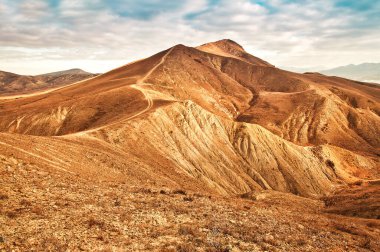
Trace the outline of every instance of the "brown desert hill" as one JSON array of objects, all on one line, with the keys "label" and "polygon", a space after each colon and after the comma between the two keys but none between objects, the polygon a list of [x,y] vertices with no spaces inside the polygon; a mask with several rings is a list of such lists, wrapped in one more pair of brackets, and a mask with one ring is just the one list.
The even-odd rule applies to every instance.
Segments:
[{"label": "brown desert hill", "polygon": [[[358,84],[357,82],[318,75],[305,75],[293,73],[269,66],[258,66],[233,58],[228,58],[213,54],[208,54],[189,47],[177,47],[159,69],[152,74],[148,81],[163,86],[169,86],[176,91],[166,88],[166,92],[182,99],[189,96],[211,112],[241,121],[260,124],[283,138],[302,145],[328,143],[352,150],[378,153],[379,143],[379,110],[380,88],[373,85]],[[209,94],[207,98],[203,98],[205,92]],[[161,86],[153,86],[156,90]]]},{"label": "brown desert hill", "polygon": [[64,85],[76,82],[96,76],[97,74],[88,73],[80,69],[70,69],[63,71],[55,72],[44,74],[32,76],[24,75],[20,75],[8,72],[0,71],[0,96],[13,94],[28,93],[26,92],[41,90]]},{"label": "brown desert hill", "polygon": [[[162,179],[186,187],[178,178],[167,174],[179,174],[196,180],[188,184],[193,190],[199,188],[224,194],[238,194],[259,188],[276,190],[304,195],[316,195],[328,193],[339,183],[349,183],[361,179],[377,177],[379,165],[378,157],[372,155],[378,153],[380,121],[378,116],[379,106],[379,89],[372,86],[340,79],[310,74],[301,75],[281,70],[246,53],[242,47],[230,40],[224,40],[194,48],[178,45],[146,59],[131,63],[86,81],[47,92],[17,99],[0,99],[1,118],[0,127],[3,132],[42,136],[61,136],[47,139],[58,149],[62,138],[74,145],[70,149],[81,149],[78,145],[91,146],[105,153],[120,151],[119,160],[124,163],[136,156],[135,164],[144,168],[151,181]],[[159,176],[150,177],[151,169],[162,172]],[[95,163],[87,165],[95,170],[99,164]],[[80,161],[83,157],[81,152],[75,152]],[[68,170],[76,169],[69,162]],[[69,155],[57,159],[68,159]],[[119,163],[117,170],[123,170]]]},{"label": "brown desert hill", "polygon": [[[0,181],[4,189],[0,191],[0,234],[5,234],[8,248],[49,247],[53,250],[106,248],[104,244],[135,251],[198,251],[183,244],[171,250],[169,242],[185,241],[205,249],[201,251],[230,251],[231,246],[239,247],[241,251],[323,251],[327,248],[332,251],[368,251],[380,248],[377,240],[380,224],[376,219],[377,193],[362,202],[370,202],[370,207],[360,207],[349,197],[358,198],[376,189],[360,187],[378,180],[380,175],[379,138],[379,107],[380,89],[372,85],[319,74],[298,74],[281,70],[249,54],[238,44],[228,39],[194,48],[178,45],[145,59],[137,61],[84,81],[42,91],[0,97]],[[351,209],[358,216],[374,219],[370,220],[349,217]],[[206,220],[215,215],[214,223],[221,221],[217,227]],[[290,233],[303,238],[295,242]],[[190,232],[183,224],[196,226]],[[215,243],[214,234],[223,237]],[[2,231],[2,223],[6,223],[7,229]],[[312,223],[314,228],[304,228]],[[38,198],[39,204],[31,201]],[[345,244],[336,244],[337,239]]]},{"label": "brown desert hill", "polygon": [[[351,182],[378,174],[378,158],[367,156],[377,152],[379,119],[376,113],[379,105],[377,93],[373,86],[357,87],[354,82],[347,81],[346,85],[340,85],[338,80],[322,76],[300,75],[284,71],[245,55],[241,46],[228,40],[200,46],[209,52],[179,45],[148,58],[124,66],[86,81],[48,92],[15,99],[0,99],[1,117],[0,126],[3,132],[45,136],[58,136],[74,144],[70,149],[81,149],[77,144],[91,146],[106,153],[120,149],[118,170],[123,170],[119,163],[131,165],[130,156],[139,157],[134,161],[137,166],[145,167],[145,174],[153,181],[159,178],[186,187],[178,178],[169,174],[179,174],[195,180],[187,185],[194,190],[199,188],[224,194],[237,194],[260,188],[271,189],[305,195],[319,195],[331,191],[338,182]],[[354,106],[341,94],[337,95],[337,90],[357,101]],[[56,138],[48,138],[52,145],[59,149],[60,141]],[[95,162],[87,165],[90,171],[100,165]],[[150,178],[153,169],[161,174]],[[83,153],[75,152],[80,161],[83,157]],[[76,168],[68,163],[68,171]],[[139,177],[141,172],[135,171],[133,176]],[[221,51],[235,57],[225,57]],[[307,146],[298,146],[286,140]],[[4,146],[11,146],[6,141]],[[217,46],[217,52],[212,51]]]}]

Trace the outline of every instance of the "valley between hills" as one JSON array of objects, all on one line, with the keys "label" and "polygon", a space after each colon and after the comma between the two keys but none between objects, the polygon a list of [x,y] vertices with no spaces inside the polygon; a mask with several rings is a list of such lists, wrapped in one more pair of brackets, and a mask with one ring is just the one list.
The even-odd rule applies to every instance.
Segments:
[{"label": "valley between hills", "polygon": [[195,47],[178,45],[150,57],[133,62],[103,74],[96,75],[75,71],[42,88],[26,85],[29,81],[18,83],[16,79],[1,86],[0,101],[0,251],[77,251],[81,250],[110,251],[380,251],[380,221],[380,89],[377,85],[314,73],[299,74],[283,70],[246,52],[242,46],[231,40],[222,40]]}]

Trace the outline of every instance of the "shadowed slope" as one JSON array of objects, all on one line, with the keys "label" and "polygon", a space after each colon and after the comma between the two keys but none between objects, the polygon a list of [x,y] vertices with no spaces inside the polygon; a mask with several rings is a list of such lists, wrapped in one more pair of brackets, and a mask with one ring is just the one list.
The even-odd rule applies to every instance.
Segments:
[{"label": "shadowed slope", "polygon": [[[162,106],[151,113],[142,115],[138,120],[130,120],[118,123],[105,128],[83,134],[73,134],[58,138],[15,135],[5,134],[1,135],[0,145],[2,152],[11,154],[29,162],[38,163],[49,169],[59,169],[83,176],[95,176],[105,180],[115,178],[128,181],[132,184],[144,183],[148,180],[158,184],[189,189],[195,191],[200,190],[212,193],[229,194],[239,194],[260,189],[271,189],[308,196],[324,194],[332,190],[337,182],[355,182],[360,172],[370,174],[376,163],[358,155],[328,147],[318,148],[301,147],[285,141],[259,126],[235,122],[213,115],[192,102],[186,102]],[[343,159],[338,156],[345,153],[347,157]],[[333,162],[333,167],[327,161]]]},{"label": "shadowed slope", "polygon": [[[138,120],[134,120],[107,130],[99,132],[92,132],[91,135],[142,158],[148,165],[158,170],[170,167],[174,170],[178,170],[204,184],[211,189],[223,194],[237,194],[261,188],[271,189],[305,195],[312,195],[323,194],[333,189],[333,184],[339,180],[347,182],[353,182],[357,180],[356,176],[361,172],[369,174],[376,168],[376,163],[365,158],[346,151],[327,146],[320,148],[301,147],[285,141],[259,126],[235,122],[214,115],[189,101],[182,104],[176,103],[160,108]],[[327,160],[334,163],[333,167]],[[149,152],[149,157],[143,154]],[[345,159],[340,158],[345,155]]]},{"label": "shadowed slope", "polygon": [[376,86],[342,79],[326,77],[321,75],[297,74],[285,71],[272,67],[258,66],[233,58],[227,58],[214,54],[210,54],[191,48],[183,46],[177,46],[166,60],[150,77],[148,81],[155,84],[154,89],[179,99],[191,99],[208,110],[216,114],[241,121],[260,124],[280,136],[299,144],[307,145],[328,143],[352,150],[376,153],[380,145],[379,139],[380,125],[379,113],[380,109],[379,100],[380,88]]}]

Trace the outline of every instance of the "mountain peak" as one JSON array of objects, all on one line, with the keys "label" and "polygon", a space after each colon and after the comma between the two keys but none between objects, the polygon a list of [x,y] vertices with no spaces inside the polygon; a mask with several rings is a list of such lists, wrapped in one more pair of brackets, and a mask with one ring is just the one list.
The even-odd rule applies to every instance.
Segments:
[{"label": "mountain peak", "polygon": [[195,48],[197,49],[205,52],[214,54],[226,57],[235,58],[246,62],[255,65],[261,66],[274,67],[271,64],[246,52],[242,46],[236,42],[230,39],[223,39],[218,41],[207,43],[197,47]]},{"label": "mountain peak", "polygon": [[231,46],[237,47],[243,50],[244,50],[242,46],[236,42],[230,39],[224,39],[214,42],[216,45],[220,45]]},{"label": "mountain peak", "polygon": [[234,41],[230,39],[221,39],[223,40],[214,41],[216,42],[211,42],[204,44],[198,47],[217,47],[222,49],[226,49],[230,50],[233,49],[241,51],[244,51],[244,49],[241,45]]},{"label": "mountain peak", "polygon": [[178,44],[174,46],[171,48],[172,51],[175,50],[181,51],[187,49],[185,48],[189,48],[185,45],[183,44]]}]

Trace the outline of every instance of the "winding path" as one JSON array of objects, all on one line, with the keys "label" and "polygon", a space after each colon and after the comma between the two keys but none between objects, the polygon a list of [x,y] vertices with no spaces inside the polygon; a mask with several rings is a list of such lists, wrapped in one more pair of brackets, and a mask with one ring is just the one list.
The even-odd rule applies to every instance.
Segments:
[{"label": "winding path", "polygon": [[153,100],[142,86],[145,85],[153,85],[150,83],[146,83],[145,81],[158,67],[164,63],[167,57],[171,52],[173,49],[172,47],[161,59],[159,63],[152,68],[145,76],[139,79],[136,83],[128,86],[141,92],[144,96],[148,103],[146,107],[142,110],[135,114],[127,118],[124,118],[120,120],[118,120],[110,124],[104,125],[96,128],[85,130],[83,131],[65,135],[62,136],[76,136],[85,135],[85,134],[104,129],[104,128],[126,121],[128,121],[137,117],[149,111],[153,106]]}]

